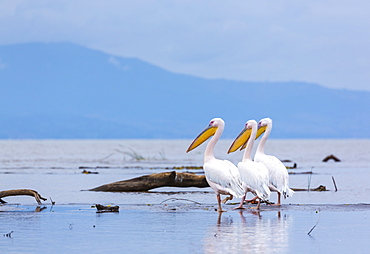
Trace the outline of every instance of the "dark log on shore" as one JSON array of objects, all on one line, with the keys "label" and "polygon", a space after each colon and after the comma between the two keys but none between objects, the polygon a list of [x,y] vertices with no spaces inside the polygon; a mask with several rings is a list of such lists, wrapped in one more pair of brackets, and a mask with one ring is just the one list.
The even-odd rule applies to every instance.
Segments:
[{"label": "dark log on shore", "polygon": [[[198,175],[191,173],[181,173],[174,171],[169,172],[157,173],[148,175],[147,175],[127,180],[119,181],[112,183],[107,184],[88,190],[91,191],[118,192],[143,192],[148,191],[155,188],[164,187],[196,187],[200,188],[209,187],[209,186],[206,180],[205,175]],[[320,185],[319,187],[309,190],[312,191],[326,191],[325,186]],[[308,189],[291,188],[295,191],[308,191]]]},{"label": "dark log on shore", "polygon": [[33,196],[36,200],[39,205],[42,205],[41,200],[45,201],[48,199],[41,197],[41,196],[37,191],[29,189],[13,189],[15,190],[10,190],[0,191],[0,203],[8,203],[1,199],[9,196],[17,196],[22,195]]},{"label": "dark log on shore", "polygon": [[[288,170],[289,169],[293,169],[297,168],[297,163],[294,162],[290,160],[282,160],[282,161]],[[287,166],[286,163],[294,163],[290,166]]]},{"label": "dark log on shore", "polygon": [[155,188],[164,187],[198,187],[200,188],[209,187],[204,175],[197,175],[190,173],[181,173],[174,171],[170,172],[156,173],[155,174],[147,175],[127,180],[120,181],[108,184],[103,185],[89,190],[91,191],[95,191],[118,192],[128,192],[147,191]]},{"label": "dark log on shore", "polygon": [[325,186],[321,185],[319,187],[315,188],[308,189],[298,188],[290,188],[294,191],[328,191]]}]

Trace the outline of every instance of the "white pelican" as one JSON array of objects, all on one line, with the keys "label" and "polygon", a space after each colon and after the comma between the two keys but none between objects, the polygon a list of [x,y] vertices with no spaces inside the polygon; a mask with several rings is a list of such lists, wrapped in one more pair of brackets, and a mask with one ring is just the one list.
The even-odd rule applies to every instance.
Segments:
[{"label": "white pelican", "polygon": [[237,137],[229,148],[228,153],[234,152],[242,146],[246,146],[242,161],[238,163],[238,167],[242,183],[245,190],[245,194],[242,198],[239,206],[234,209],[244,209],[243,205],[248,191],[252,192],[252,193],[258,197],[258,203],[256,209],[259,209],[261,199],[266,200],[270,197],[269,180],[269,174],[268,170],[264,164],[258,162],[254,162],[251,157],[251,151],[253,147],[257,132],[257,122],[254,120],[250,120],[246,122],[245,127]]},{"label": "white pelican", "polygon": [[264,149],[266,142],[271,132],[272,128],[272,120],[269,118],[264,118],[259,121],[258,126],[258,131],[256,139],[263,133],[264,133],[263,137],[262,137],[258,146],[255,154],[254,161],[263,163],[268,169],[269,173],[270,189],[277,192],[278,196],[278,201],[276,205],[281,205],[281,194],[283,194],[284,198],[289,197],[293,195],[294,191],[289,188],[289,177],[288,172],[285,166],[277,157],[270,155],[265,155]]},{"label": "white pelican", "polygon": [[213,118],[210,122],[208,127],[198,135],[189,147],[186,152],[188,152],[194,149],[206,141],[209,137],[213,136],[207,145],[204,155],[204,162],[203,166],[207,182],[217,195],[218,207],[218,212],[223,212],[221,205],[221,199],[220,194],[225,195],[230,195],[230,200],[235,196],[239,198],[244,195],[244,190],[241,184],[239,177],[239,172],[237,168],[234,164],[229,161],[216,159],[214,156],[214,148],[222,133],[224,129],[224,121],[220,118]]}]

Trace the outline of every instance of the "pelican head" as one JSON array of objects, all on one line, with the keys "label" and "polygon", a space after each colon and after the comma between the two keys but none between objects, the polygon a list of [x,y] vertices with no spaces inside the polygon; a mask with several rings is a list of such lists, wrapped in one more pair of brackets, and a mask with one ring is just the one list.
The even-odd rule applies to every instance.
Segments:
[{"label": "pelican head", "polygon": [[260,120],[258,124],[258,130],[256,136],[255,140],[256,139],[257,139],[266,131],[267,127],[268,126],[272,126],[272,120],[269,118],[264,118]]},{"label": "pelican head", "polygon": [[213,118],[210,122],[207,128],[204,129],[194,140],[189,147],[186,152],[189,152],[197,147],[203,143],[216,133],[217,129],[221,126],[224,126],[224,121],[220,118]]},{"label": "pelican head", "polygon": [[240,151],[241,150],[245,148],[248,141],[251,135],[253,127],[257,128],[257,122],[255,120],[251,120],[247,121],[244,128],[233,142],[228,151],[228,154],[237,150],[241,147]]}]

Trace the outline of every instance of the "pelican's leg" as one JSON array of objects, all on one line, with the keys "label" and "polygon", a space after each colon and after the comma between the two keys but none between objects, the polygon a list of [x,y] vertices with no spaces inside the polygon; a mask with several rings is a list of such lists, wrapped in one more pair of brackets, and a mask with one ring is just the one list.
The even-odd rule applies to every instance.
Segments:
[{"label": "pelican's leg", "polygon": [[281,193],[280,192],[276,193],[278,194],[278,201],[277,205],[279,205],[280,207],[281,203]]},{"label": "pelican's leg", "polygon": [[260,207],[261,199],[258,199],[258,203],[256,209],[258,209],[259,211]]},{"label": "pelican's leg", "polygon": [[232,208],[235,209],[245,209],[243,206],[246,196],[246,193],[242,198],[238,207]]},{"label": "pelican's leg", "polygon": [[228,201],[233,199],[233,195],[229,194],[229,197],[224,198],[222,201],[223,204],[224,202],[224,204]]},{"label": "pelican's leg", "polygon": [[260,208],[261,199],[259,197],[258,199],[258,203],[256,207],[252,207],[251,209],[254,209],[259,210]]},{"label": "pelican's leg", "polygon": [[220,194],[217,194],[218,208],[218,212],[224,212],[226,211],[222,210],[221,203],[221,199]]},{"label": "pelican's leg", "polygon": [[277,192],[278,197],[277,204],[271,204],[274,206],[280,206],[281,204],[281,193],[279,192]]},{"label": "pelican's leg", "polygon": [[246,200],[246,202],[251,202],[255,201],[258,197],[256,195],[255,197],[249,200]]}]

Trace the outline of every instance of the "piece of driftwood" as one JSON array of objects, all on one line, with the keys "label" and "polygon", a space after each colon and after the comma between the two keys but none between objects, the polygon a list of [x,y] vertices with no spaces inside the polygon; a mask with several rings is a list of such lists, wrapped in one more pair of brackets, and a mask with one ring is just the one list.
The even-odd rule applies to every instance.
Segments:
[{"label": "piece of driftwood", "polygon": [[332,154],[328,156],[323,159],[323,162],[326,162],[330,160],[334,160],[336,162],[340,162],[341,160]]},{"label": "piece of driftwood", "polygon": [[81,172],[84,174],[99,174],[99,172],[96,172],[84,170]]},{"label": "piece of driftwood", "polygon": [[119,212],[119,206],[106,206],[98,204],[95,205],[95,206],[97,209],[97,213],[115,212]]},{"label": "piece of driftwood", "polygon": [[[293,169],[297,168],[297,163],[290,160],[282,160],[283,164],[285,165],[287,169]],[[287,166],[286,163],[294,163],[290,166]]]},{"label": "piece of driftwood", "polygon": [[307,171],[303,172],[288,172],[288,174],[296,175],[305,174],[313,174],[313,172],[311,171]]},{"label": "piece of driftwood", "polygon": [[[107,184],[88,190],[91,191],[118,192],[138,192],[147,191],[155,188],[164,187],[198,187],[200,188],[209,187],[209,186],[206,180],[205,175],[198,175],[191,173],[181,173],[174,171],[169,172],[157,173],[148,175],[147,175],[127,180],[119,181],[112,183]],[[322,185],[318,186],[320,187],[310,189],[290,188],[295,191],[327,191],[326,187]]]},{"label": "piece of driftwood", "polygon": [[191,173],[181,173],[174,171],[169,172],[156,173],[135,178],[116,182],[99,186],[89,190],[92,191],[121,192],[129,192],[148,191],[155,188],[164,187],[198,187],[200,188],[209,187],[209,186],[204,175],[198,175]]},{"label": "piece of driftwood", "polygon": [[294,191],[328,191],[325,186],[321,185],[319,187],[315,188],[308,189],[300,188],[290,188]]},{"label": "piece of driftwood", "polygon": [[42,197],[37,191],[29,189],[13,189],[15,190],[10,190],[0,191],[0,203],[7,203],[6,201],[2,200],[2,198],[10,196],[17,196],[22,195],[33,196],[36,200],[39,205],[42,205],[41,200],[46,201],[47,199]]}]

